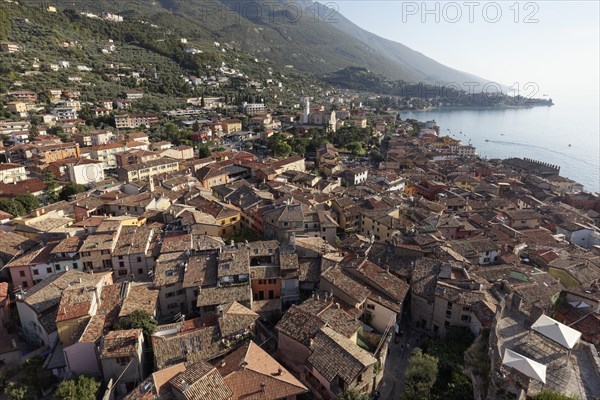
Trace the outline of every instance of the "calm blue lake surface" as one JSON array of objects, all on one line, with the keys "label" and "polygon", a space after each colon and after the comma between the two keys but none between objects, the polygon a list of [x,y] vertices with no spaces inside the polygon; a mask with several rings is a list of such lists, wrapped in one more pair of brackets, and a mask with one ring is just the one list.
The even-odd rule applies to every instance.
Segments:
[{"label": "calm blue lake surface", "polygon": [[570,104],[558,104],[550,107],[539,107],[523,109],[446,109],[417,112],[401,112],[400,116],[403,120],[409,118],[425,121],[435,119],[440,127],[440,137],[448,134],[466,144],[470,140],[477,150],[478,156],[491,158],[526,157],[561,166],[560,174],[583,184],[586,191],[600,192],[600,146],[599,109],[594,105],[574,106]]}]

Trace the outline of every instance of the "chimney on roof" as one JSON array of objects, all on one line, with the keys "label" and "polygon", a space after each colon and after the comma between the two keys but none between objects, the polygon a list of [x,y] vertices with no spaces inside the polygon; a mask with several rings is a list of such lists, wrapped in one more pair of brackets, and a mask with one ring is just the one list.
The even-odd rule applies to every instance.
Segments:
[{"label": "chimney on roof", "polygon": [[261,391],[262,392],[264,393],[265,391],[265,385],[264,383],[260,383]]}]

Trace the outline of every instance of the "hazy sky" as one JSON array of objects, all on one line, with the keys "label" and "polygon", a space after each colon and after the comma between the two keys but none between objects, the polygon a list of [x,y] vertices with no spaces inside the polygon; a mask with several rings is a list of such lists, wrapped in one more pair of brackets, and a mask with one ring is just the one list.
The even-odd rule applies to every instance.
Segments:
[{"label": "hazy sky", "polygon": [[546,93],[555,98],[573,98],[583,96],[589,101],[598,104],[600,67],[599,63],[600,35],[599,27],[600,1],[547,1],[525,2],[503,1],[470,1],[442,2],[362,0],[338,0],[329,4],[335,3],[343,15],[361,27],[383,37],[400,42],[448,66],[508,85],[519,82],[522,91],[526,82],[534,82],[541,88],[537,98]]}]

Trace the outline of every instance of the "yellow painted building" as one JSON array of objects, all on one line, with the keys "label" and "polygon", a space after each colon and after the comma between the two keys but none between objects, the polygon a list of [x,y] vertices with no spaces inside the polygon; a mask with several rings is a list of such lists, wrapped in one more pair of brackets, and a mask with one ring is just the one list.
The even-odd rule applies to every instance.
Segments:
[{"label": "yellow painted building", "polygon": [[236,132],[240,132],[242,129],[242,124],[240,120],[236,119],[232,119],[228,120],[225,120],[221,122],[222,127],[225,134],[230,134]]}]

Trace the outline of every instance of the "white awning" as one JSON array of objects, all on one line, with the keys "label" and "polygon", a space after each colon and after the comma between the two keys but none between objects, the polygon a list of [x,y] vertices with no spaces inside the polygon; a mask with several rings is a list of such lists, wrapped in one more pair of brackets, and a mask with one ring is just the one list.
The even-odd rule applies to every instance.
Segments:
[{"label": "white awning", "polygon": [[531,327],[531,329],[569,349],[573,348],[581,336],[580,332],[545,315],[541,315],[535,323]]},{"label": "white awning", "polygon": [[506,348],[503,359],[503,364],[520,372],[531,378],[546,384],[546,366],[508,349]]},{"label": "white awning", "polygon": [[575,308],[586,308],[590,307],[590,305],[582,301],[575,301],[571,302],[568,302],[569,304]]}]

